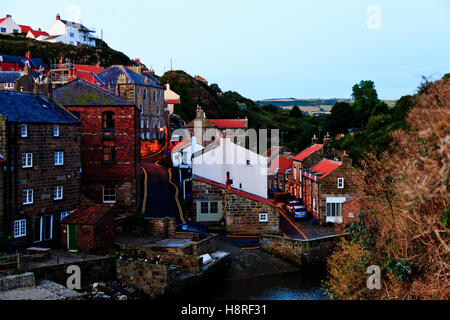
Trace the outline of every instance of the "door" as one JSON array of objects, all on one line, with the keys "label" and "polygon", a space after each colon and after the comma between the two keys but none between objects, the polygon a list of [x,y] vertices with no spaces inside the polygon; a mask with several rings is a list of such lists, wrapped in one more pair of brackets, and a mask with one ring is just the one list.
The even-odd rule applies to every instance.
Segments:
[{"label": "door", "polygon": [[77,252],[77,226],[75,225],[68,225],[68,247],[69,251]]}]

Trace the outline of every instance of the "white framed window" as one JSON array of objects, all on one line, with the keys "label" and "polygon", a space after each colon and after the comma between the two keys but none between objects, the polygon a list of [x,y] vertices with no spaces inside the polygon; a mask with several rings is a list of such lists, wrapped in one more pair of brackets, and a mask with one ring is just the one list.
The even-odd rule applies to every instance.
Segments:
[{"label": "white framed window", "polygon": [[63,211],[65,212],[61,212],[60,215],[60,220],[62,220],[66,217],[70,215],[71,211]]},{"label": "white framed window", "polygon": [[143,114],[144,112],[143,104],[141,104],[140,107],[140,113]]},{"label": "white framed window", "polygon": [[141,87],[138,87],[138,93],[140,96],[141,92]]},{"label": "white framed window", "polygon": [[251,161],[250,160],[246,160],[246,164],[247,166],[251,166]]},{"label": "white framed window", "polygon": [[142,132],[140,135],[141,137],[141,139],[145,139],[145,133]]},{"label": "white framed window", "polygon": [[146,123],[146,128],[149,128],[149,121],[147,118]]},{"label": "white framed window", "polygon": [[153,93],[154,102],[157,102],[157,95],[155,90]]},{"label": "white framed window", "polygon": [[54,125],[53,128],[53,136],[55,137],[59,137],[59,127],[58,125]]},{"label": "white framed window", "polygon": [[219,214],[219,202],[215,201],[207,202],[206,201],[200,203],[200,213],[203,214]]},{"label": "white framed window", "polygon": [[342,221],[343,204],[346,200],[346,198],[344,197],[327,197],[326,200],[326,220],[327,222],[338,223],[342,223],[343,219]]},{"label": "white framed window", "polygon": [[104,186],[103,191],[103,203],[109,203],[111,204],[116,203],[116,188],[114,185],[108,184]]},{"label": "white framed window", "polygon": [[28,205],[33,204],[33,190],[31,189],[26,189],[28,190],[23,190],[23,205]]},{"label": "white framed window", "polygon": [[63,186],[56,186],[54,190],[54,200],[62,200],[63,198]]},{"label": "white framed window", "polygon": [[14,89],[14,84],[12,83],[5,83],[4,86],[5,89]]},{"label": "white framed window", "polygon": [[161,107],[157,106],[157,115],[160,115],[160,108]]},{"label": "white framed window", "polygon": [[62,166],[64,163],[64,153],[62,152],[55,152],[54,155],[54,165],[57,166]]},{"label": "white framed window", "polygon": [[150,138],[150,133],[148,132],[145,133],[145,137],[148,141]]},{"label": "white framed window", "polygon": [[22,124],[21,127],[21,137],[23,138],[28,137],[28,129],[27,124]]},{"label": "white framed window", "polygon": [[31,153],[23,153],[22,156],[22,168],[32,168],[33,166],[33,154]]},{"label": "white framed window", "polygon": [[144,127],[144,120],[141,120],[141,129],[145,128]]},{"label": "white framed window", "polygon": [[294,167],[294,181],[296,181],[297,175],[297,169],[295,165]]},{"label": "white framed window", "polygon": [[343,189],[344,187],[344,178],[338,178],[337,183],[337,188],[339,189]]},{"label": "white framed window", "polygon": [[266,213],[263,213],[259,214],[259,222],[268,222],[268,214]]},{"label": "white framed window", "polygon": [[14,238],[18,238],[26,236],[26,220],[24,219],[20,219],[22,220],[15,220],[14,223]]}]

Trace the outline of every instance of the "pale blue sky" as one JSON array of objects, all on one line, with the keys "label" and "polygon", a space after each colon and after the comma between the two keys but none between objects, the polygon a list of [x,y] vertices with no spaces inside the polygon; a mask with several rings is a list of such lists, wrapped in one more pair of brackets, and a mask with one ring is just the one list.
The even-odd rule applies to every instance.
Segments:
[{"label": "pale blue sky", "polygon": [[[424,75],[436,80],[446,73],[450,73],[450,0],[343,0],[339,1],[329,0],[236,0],[218,1],[212,0],[106,1],[80,0],[59,1],[41,0],[2,2],[0,16],[11,13],[17,23],[47,30],[54,21],[57,12],[65,19],[78,16],[78,10],[69,10],[74,6],[79,9],[80,19],[85,26],[104,30],[104,39],[112,48],[122,51],[132,58],[139,58],[159,74],[170,68],[170,57],[175,69],[182,69],[192,75],[200,74],[211,83],[218,83],[223,90],[234,90],[252,99],[292,97],[301,98],[350,98],[352,86],[361,80],[374,80],[381,99],[396,99],[403,95],[413,93]],[[380,29],[368,29],[367,20],[373,15],[366,11],[372,5],[377,5],[380,10]]]}]

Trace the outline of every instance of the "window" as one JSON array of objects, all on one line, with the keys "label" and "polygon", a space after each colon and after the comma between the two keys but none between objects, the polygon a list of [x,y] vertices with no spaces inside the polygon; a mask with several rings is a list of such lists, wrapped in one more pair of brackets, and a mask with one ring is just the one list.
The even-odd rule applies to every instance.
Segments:
[{"label": "window", "polygon": [[57,186],[56,188],[55,186],[54,193],[54,200],[62,200],[63,198],[63,186]]},{"label": "window", "polygon": [[116,189],[114,185],[108,184],[109,185],[105,185],[103,189],[103,203],[116,203]]},{"label": "window", "polygon": [[13,33],[19,33],[19,30],[17,29],[13,29]]},{"label": "window", "polygon": [[60,220],[62,220],[66,217],[70,215],[71,211],[64,211],[66,212],[61,212],[60,215]]},{"label": "window", "polygon": [[153,93],[153,98],[154,102],[157,102],[157,95],[155,90]]},{"label": "window", "polygon": [[209,212],[209,203],[207,202],[201,202],[201,213],[204,214],[208,214]]},{"label": "window", "polygon": [[161,107],[157,106],[157,115],[160,115],[160,108]]},{"label": "window", "polygon": [[6,28],[2,28],[0,29],[2,33],[6,33],[7,29],[6,31]]},{"label": "window", "polygon": [[239,189],[243,189],[243,186],[241,182],[239,185]]},{"label": "window", "polygon": [[327,197],[326,202],[326,221],[328,222],[337,223],[341,223],[342,221],[343,204],[346,200],[346,198],[344,197]]},{"label": "window", "polygon": [[141,135],[141,139],[145,139],[145,133],[141,133],[140,137]]},{"label": "window", "polygon": [[39,217],[35,217],[34,222],[34,242],[39,242],[49,240],[51,240],[53,236],[53,231],[52,233],[53,225],[53,215],[47,215]]},{"label": "window", "polygon": [[141,120],[141,129],[145,128],[144,127],[144,120]]},{"label": "window", "polygon": [[144,98],[143,96],[144,101],[147,101],[147,89],[144,89]]},{"label": "window", "polygon": [[247,166],[251,166],[251,161],[250,160],[246,160],[246,164]]},{"label": "window", "polygon": [[70,37],[73,38],[74,37],[74,33],[70,32]]},{"label": "window", "polygon": [[140,107],[140,113],[143,114],[144,112],[143,104],[141,104]]},{"label": "window", "polygon": [[26,220],[24,219],[20,220],[15,220],[14,223],[14,238],[17,238],[26,236]]},{"label": "window", "polygon": [[187,151],[182,151],[182,164],[187,164],[188,162],[188,156],[189,152]]},{"label": "window", "polygon": [[261,213],[263,214],[259,214],[259,222],[268,222],[268,214],[266,213]]},{"label": "window", "polygon": [[59,127],[58,125],[54,125],[53,128],[53,136],[55,137],[59,137]]},{"label": "window", "polygon": [[54,165],[57,166],[62,166],[64,162],[64,153],[62,152],[55,152],[54,155]]},{"label": "window", "polygon": [[150,138],[150,133],[148,132],[145,133],[145,137],[148,141]]},{"label": "window", "polygon": [[4,85],[5,89],[14,89],[14,83],[5,83]]},{"label": "window", "polygon": [[149,128],[149,121],[147,118],[146,123],[146,128]]},{"label": "window", "polygon": [[294,181],[296,181],[297,174],[297,170],[295,169],[297,169],[294,165]]},{"label": "window", "polygon": [[337,184],[337,188],[339,189],[343,189],[344,187],[344,178],[338,178]]},{"label": "window", "polygon": [[104,140],[103,143],[103,161],[106,162],[114,162],[115,160],[115,146],[114,141],[110,140]]},{"label": "window", "polygon": [[115,128],[114,113],[115,112],[108,111],[107,112],[103,112],[102,115],[103,125],[102,125],[104,130],[110,130]]},{"label": "window", "polygon": [[138,87],[138,95],[142,94],[141,93],[141,87]]},{"label": "window", "polygon": [[33,204],[33,190],[31,189],[26,189],[28,190],[23,190],[23,205],[28,205]]},{"label": "window", "polygon": [[22,124],[21,127],[21,137],[23,138],[28,137],[28,130],[27,130],[28,128],[26,124]]},{"label": "window", "polygon": [[33,166],[33,154],[31,153],[25,153],[23,154],[22,155],[22,168],[32,168]]},{"label": "window", "polygon": [[216,202],[211,202],[210,205],[210,213],[213,214],[217,214],[218,212],[218,203]]}]

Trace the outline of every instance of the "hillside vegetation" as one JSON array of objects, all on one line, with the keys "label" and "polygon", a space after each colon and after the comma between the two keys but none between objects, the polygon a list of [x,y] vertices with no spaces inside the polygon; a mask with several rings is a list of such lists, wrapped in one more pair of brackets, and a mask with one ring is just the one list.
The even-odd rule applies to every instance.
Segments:
[{"label": "hillside vegetation", "polygon": [[107,67],[116,64],[129,65],[133,64],[130,58],[123,53],[112,49],[103,42],[100,47],[92,47],[84,45],[80,46],[76,46],[59,43],[51,43],[29,39],[19,35],[0,35],[0,53],[7,55],[24,56],[27,51],[31,51],[32,57],[41,58],[47,65],[52,61],[59,60],[60,58],[69,59],[78,64],[83,64],[96,65],[99,61],[102,67]]}]

